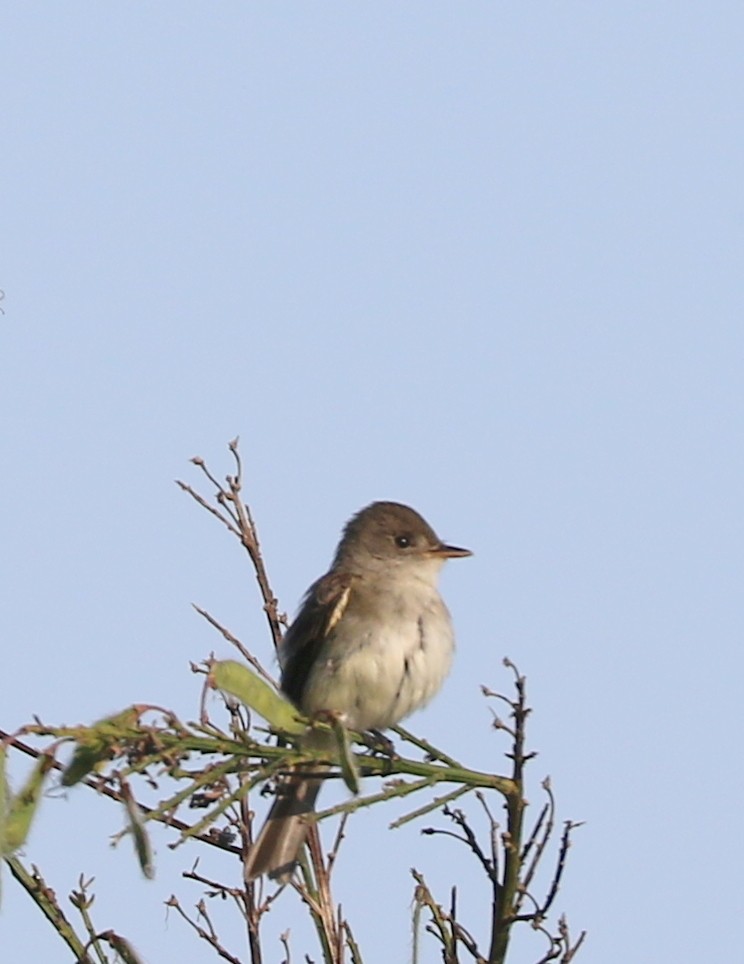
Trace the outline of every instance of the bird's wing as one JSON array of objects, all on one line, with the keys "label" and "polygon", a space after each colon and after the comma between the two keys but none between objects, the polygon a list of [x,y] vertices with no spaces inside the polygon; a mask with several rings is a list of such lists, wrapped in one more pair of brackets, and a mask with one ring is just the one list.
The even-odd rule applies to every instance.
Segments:
[{"label": "bird's wing", "polygon": [[331,572],[317,580],[309,589],[297,616],[286,633],[282,645],[282,673],[281,688],[293,703],[301,709],[304,687],[322,644],[339,621],[347,605],[351,591],[353,578],[349,572]]}]

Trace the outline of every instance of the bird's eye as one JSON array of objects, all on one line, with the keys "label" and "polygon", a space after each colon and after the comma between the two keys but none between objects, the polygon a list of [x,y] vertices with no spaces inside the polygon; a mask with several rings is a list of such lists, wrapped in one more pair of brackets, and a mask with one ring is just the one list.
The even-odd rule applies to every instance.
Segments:
[{"label": "bird's eye", "polygon": [[404,549],[410,547],[411,543],[411,537],[404,535],[400,535],[395,538],[395,543],[399,548]]}]

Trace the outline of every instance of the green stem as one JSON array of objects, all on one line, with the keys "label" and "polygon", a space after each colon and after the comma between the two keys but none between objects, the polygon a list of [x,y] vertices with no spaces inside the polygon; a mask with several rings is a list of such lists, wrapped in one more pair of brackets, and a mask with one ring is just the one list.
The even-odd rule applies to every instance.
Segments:
[{"label": "green stem", "polygon": [[85,946],[80,940],[58,904],[53,892],[38,873],[29,873],[17,857],[12,856],[4,858],[13,876],[25,890],[73,953],[80,964],[95,964],[85,951]]}]

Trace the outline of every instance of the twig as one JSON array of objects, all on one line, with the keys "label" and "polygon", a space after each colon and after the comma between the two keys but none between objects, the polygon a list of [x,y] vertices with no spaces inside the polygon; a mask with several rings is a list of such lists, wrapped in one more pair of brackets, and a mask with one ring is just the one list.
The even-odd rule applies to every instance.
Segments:
[{"label": "twig", "polygon": [[[200,505],[219,520],[231,533],[240,538],[240,533],[236,526],[218,510],[211,506],[206,499],[193,489],[190,485],[179,480],[175,480],[177,485],[188,494]],[[198,465],[202,463],[196,461],[196,459],[191,459],[193,463]]]},{"label": "twig", "polygon": [[[555,803],[549,777],[545,777],[542,786],[548,796],[548,802],[544,807],[539,816],[532,833],[522,852],[521,859],[522,867],[526,867],[522,875],[522,894],[517,895],[514,907],[514,913],[518,915],[522,902],[522,898],[530,886],[538,866],[552,834],[554,822]],[[528,866],[527,859],[534,845],[535,850]],[[541,829],[544,825],[542,836],[538,839]]]},{"label": "twig", "polygon": [[573,959],[582,945],[587,935],[586,931],[582,930],[575,945],[571,947],[568,925],[565,915],[562,915],[559,921],[559,932],[566,948],[564,956],[561,960],[561,964],[569,964]]},{"label": "twig", "polygon": [[558,859],[554,876],[549,892],[542,906],[541,911],[542,915],[545,916],[552,904],[558,891],[561,879],[565,869],[567,853],[571,845],[571,834],[573,830],[581,825],[581,823],[566,821],[564,827]]},{"label": "twig", "polygon": [[226,486],[220,483],[210,471],[202,458],[197,456],[190,460],[198,467],[216,490],[215,499],[221,509],[213,506],[189,485],[177,480],[179,486],[220,521],[231,533],[237,537],[249,555],[259,587],[274,647],[278,648],[283,635],[282,626],[283,619],[278,615],[278,601],[272,591],[260,547],[257,528],[249,508],[242,499],[242,465],[239,449],[239,440],[236,436],[228,445],[235,461],[235,474],[226,476]]},{"label": "twig", "polygon": [[467,793],[472,791],[470,787],[460,787],[447,794],[435,798],[429,803],[417,809],[406,814],[389,824],[389,830],[397,829],[405,824],[421,817],[432,811],[450,803]]},{"label": "twig", "polygon": [[166,902],[166,906],[174,908],[179,914],[192,928],[200,937],[212,946],[221,958],[230,962],[230,964],[242,964],[241,960],[228,952],[219,941],[209,919],[202,901],[197,908],[200,914],[205,920],[210,930],[206,930],[188,916],[181,907],[174,894]]},{"label": "twig", "polygon": [[264,668],[257,658],[250,653],[237,637],[236,637],[214,617],[207,611],[197,605],[192,603],[193,608],[216,629],[220,632],[223,637],[232,645],[236,647],[245,660],[255,669],[257,673],[261,676],[275,688],[278,689],[278,685],[276,681]]},{"label": "twig", "polygon": [[404,740],[416,746],[423,751],[432,761],[439,761],[451,767],[461,767],[460,763],[427,741],[416,736],[400,725],[396,725],[390,729]]},{"label": "twig", "polygon": [[78,937],[61,908],[54,892],[47,884],[36,867],[32,865],[32,869],[30,873],[16,856],[9,856],[4,858],[13,876],[28,894],[51,924],[62,939],[70,948],[80,964],[95,964],[86,952],[85,946]]},{"label": "twig", "polygon": [[[143,804],[139,804],[140,808],[147,817],[182,832],[193,831],[192,825],[180,820],[171,814]],[[108,785],[109,777],[99,776],[97,778],[85,777],[81,782],[86,786],[107,797],[120,803],[124,802],[122,793]],[[36,759],[40,757],[42,753],[16,737],[0,729],[0,739],[22,752]],[[192,834],[200,841],[221,850],[240,855],[242,849],[219,840],[208,834]],[[55,760],[51,767],[61,772],[67,768]]]}]

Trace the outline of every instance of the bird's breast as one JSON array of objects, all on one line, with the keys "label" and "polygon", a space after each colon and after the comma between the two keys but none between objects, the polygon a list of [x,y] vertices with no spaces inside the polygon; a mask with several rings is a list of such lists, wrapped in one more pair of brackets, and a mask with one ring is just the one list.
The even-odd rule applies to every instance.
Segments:
[{"label": "bird's breast", "polygon": [[440,688],[450,669],[454,647],[454,638],[450,616],[438,592],[425,587],[423,591],[396,596],[388,593],[383,600],[352,594],[342,617],[333,628],[319,651],[303,692],[302,709],[308,714],[329,710],[342,714],[350,727],[357,729],[381,729],[395,724],[429,701]]}]

